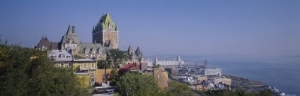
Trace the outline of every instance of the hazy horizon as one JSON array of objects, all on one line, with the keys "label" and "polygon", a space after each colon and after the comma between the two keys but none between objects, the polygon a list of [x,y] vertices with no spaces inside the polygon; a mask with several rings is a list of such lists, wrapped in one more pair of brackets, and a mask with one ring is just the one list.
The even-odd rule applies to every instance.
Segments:
[{"label": "hazy horizon", "polygon": [[145,55],[164,55],[168,54],[175,55],[222,55],[265,56],[300,56],[300,5],[300,1],[263,0],[265,1],[254,0],[236,1],[231,0],[227,1],[202,1],[198,0],[184,1],[175,0],[173,1],[161,1],[157,0],[151,1],[139,1],[135,0],[125,1],[93,1],[89,2],[83,1],[40,1],[36,0],[30,1],[14,1],[2,0],[0,3],[0,33],[2,41],[7,39],[9,44],[20,44],[26,47],[32,47],[38,43],[42,36],[46,36],[51,41],[59,42],[61,38],[66,32],[69,25],[76,25],[76,33],[81,42],[92,42],[92,29],[98,22],[104,13],[109,13],[113,20],[118,25],[119,33],[119,48],[126,51],[130,44],[135,48],[139,46]]}]

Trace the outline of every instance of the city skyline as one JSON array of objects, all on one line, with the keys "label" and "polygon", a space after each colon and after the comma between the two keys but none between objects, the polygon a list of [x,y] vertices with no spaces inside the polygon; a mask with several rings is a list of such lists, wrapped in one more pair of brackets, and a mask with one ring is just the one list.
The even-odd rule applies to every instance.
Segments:
[{"label": "city skyline", "polygon": [[126,51],[129,45],[136,47],[139,46],[145,55],[154,55],[169,54],[180,55],[222,54],[226,54],[275,56],[296,55],[300,55],[300,25],[300,1],[281,1],[277,0],[255,1],[219,1],[217,2],[192,0],[187,2],[179,1],[120,1],[114,2],[94,1],[90,2],[78,1],[22,1],[18,2],[10,1],[1,1],[0,30],[1,39],[7,39],[9,43],[15,44],[20,44],[26,47],[32,47],[37,44],[40,39],[45,36],[52,41],[59,41],[66,31],[69,25],[76,26],[76,32],[79,39],[83,42],[92,42],[92,30],[103,14],[109,13],[119,30],[119,48]]}]

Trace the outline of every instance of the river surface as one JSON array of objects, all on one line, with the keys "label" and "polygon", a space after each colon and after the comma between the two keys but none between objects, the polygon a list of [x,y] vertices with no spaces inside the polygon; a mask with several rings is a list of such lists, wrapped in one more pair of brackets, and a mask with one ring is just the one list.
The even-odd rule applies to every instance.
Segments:
[{"label": "river surface", "polygon": [[221,68],[223,73],[225,74],[247,78],[251,80],[261,81],[262,82],[280,89],[284,92],[288,94],[294,94],[298,96],[300,96],[300,57],[279,57],[257,58],[244,58],[234,57],[236,58],[228,57],[209,57],[211,58],[195,57],[190,56],[188,57],[184,57],[181,59],[194,62],[199,62],[196,64],[204,64],[202,63],[205,58],[208,62],[208,67],[210,67],[217,68],[215,67]]}]

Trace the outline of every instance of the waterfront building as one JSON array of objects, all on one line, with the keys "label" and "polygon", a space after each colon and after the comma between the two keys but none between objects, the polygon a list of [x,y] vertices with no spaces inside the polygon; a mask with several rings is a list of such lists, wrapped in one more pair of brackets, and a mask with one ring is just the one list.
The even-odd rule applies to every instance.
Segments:
[{"label": "waterfront building", "polygon": [[169,66],[177,66],[184,65],[184,61],[180,59],[180,55],[179,57],[178,55],[177,60],[169,60],[159,61],[157,57],[156,57],[153,65]]},{"label": "waterfront building", "polygon": [[202,91],[206,89],[205,88],[204,86],[200,84],[201,85],[196,85],[195,87],[195,91],[196,90]]},{"label": "waterfront building", "polygon": [[175,68],[173,68],[169,71],[171,71],[171,76],[176,76],[178,74],[179,70]]},{"label": "waterfront building", "polygon": [[145,61],[148,65],[148,66],[152,67],[154,63],[154,61],[152,60],[145,60],[144,63]]},{"label": "waterfront building", "polygon": [[207,69],[203,69],[203,75],[216,76],[221,76],[221,69],[219,68],[205,68]]},{"label": "waterfront building", "polygon": [[202,84],[203,82],[208,80],[208,77],[204,75],[196,75],[192,76],[195,77],[193,78],[197,80],[197,84]]},{"label": "waterfront building", "polygon": [[232,82],[233,81],[229,78],[227,78],[223,76],[221,77],[210,78],[211,80],[211,82],[212,80],[214,84],[216,84],[220,83],[225,84],[231,86]]}]

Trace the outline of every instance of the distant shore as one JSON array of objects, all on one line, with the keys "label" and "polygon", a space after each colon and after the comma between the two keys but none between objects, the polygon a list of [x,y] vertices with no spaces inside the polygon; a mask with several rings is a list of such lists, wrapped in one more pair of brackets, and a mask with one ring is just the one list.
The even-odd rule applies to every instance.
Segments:
[{"label": "distant shore", "polygon": [[226,74],[223,74],[223,76],[224,76],[231,79],[232,81],[232,85],[230,85],[234,88],[239,88],[244,89],[248,92],[251,93],[255,93],[260,91],[265,90],[267,89],[269,85],[266,84],[258,81],[251,80],[244,78],[230,75]]}]

